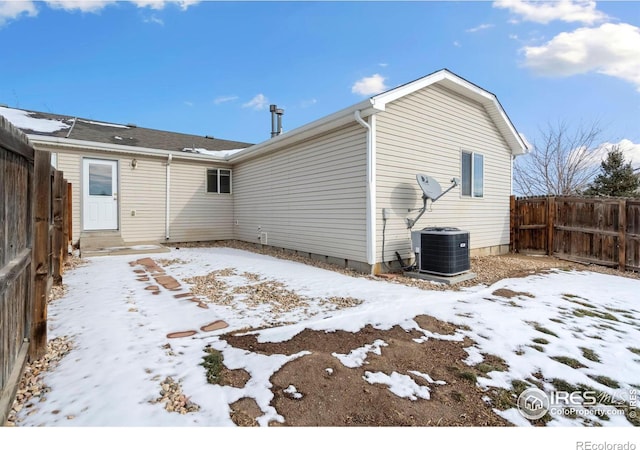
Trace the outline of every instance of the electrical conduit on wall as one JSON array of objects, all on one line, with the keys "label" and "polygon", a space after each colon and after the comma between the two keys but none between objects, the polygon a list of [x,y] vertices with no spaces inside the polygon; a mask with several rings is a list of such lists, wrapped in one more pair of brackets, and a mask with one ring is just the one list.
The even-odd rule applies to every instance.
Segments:
[{"label": "electrical conduit on wall", "polygon": [[367,263],[371,266],[372,272],[376,263],[376,248],[375,243],[376,231],[375,212],[376,208],[375,169],[375,116],[371,115],[368,123],[362,119],[360,111],[356,110],[354,115],[357,122],[367,129],[366,148],[366,175],[367,179],[366,188],[366,247]]}]

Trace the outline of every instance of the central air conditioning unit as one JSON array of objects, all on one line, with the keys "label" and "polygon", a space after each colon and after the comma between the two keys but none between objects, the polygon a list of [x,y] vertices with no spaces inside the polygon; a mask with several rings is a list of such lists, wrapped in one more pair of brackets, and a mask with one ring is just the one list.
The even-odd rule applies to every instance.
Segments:
[{"label": "central air conditioning unit", "polygon": [[411,232],[412,246],[415,253],[417,269],[421,272],[447,276],[454,276],[469,271],[470,267],[469,249],[470,245],[469,238],[469,232],[450,227],[429,227],[421,230]]}]

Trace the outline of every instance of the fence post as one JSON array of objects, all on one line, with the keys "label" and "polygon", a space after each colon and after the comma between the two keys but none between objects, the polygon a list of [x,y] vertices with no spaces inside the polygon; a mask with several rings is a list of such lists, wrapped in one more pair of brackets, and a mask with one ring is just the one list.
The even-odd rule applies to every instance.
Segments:
[{"label": "fence post", "polygon": [[[67,205],[68,207],[68,181],[63,179],[62,183],[63,187],[62,192],[62,233],[63,237],[62,242],[62,247],[61,251],[62,255],[62,264],[66,261],[68,257],[68,245],[69,241],[68,222]],[[63,266],[64,269],[64,263]]]},{"label": "fence post", "polygon": [[626,271],[626,199],[620,199],[618,205],[619,209],[618,222],[618,267],[620,271]]},{"label": "fence post", "polygon": [[555,197],[548,196],[546,200],[547,204],[547,228],[546,255],[552,256],[554,252],[554,232],[555,210]]},{"label": "fence post", "polygon": [[31,334],[30,359],[34,360],[43,356],[46,351],[47,339],[47,311],[49,268],[49,223],[51,191],[51,175],[50,153],[43,151],[35,151],[33,211],[34,231],[32,253],[33,301]]},{"label": "fence post", "polygon": [[515,253],[518,251],[518,245],[517,238],[518,234],[517,221],[517,201],[515,195],[510,195],[510,239],[511,251]]},{"label": "fence post", "polygon": [[73,218],[72,214],[73,210],[72,208],[73,196],[72,183],[67,182],[67,196],[66,215],[65,213],[67,224],[67,244],[71,243],[73,239]]},{"label": "fence post", "polygon": [[63,186],[63,172],[55,170],[54,172],[53,185],[53,215],[54,223],[52,251],[53,255],[53,281],[55,285],[62,285],[62,272],[63,268],[62,251],[64,237],[63,236],[63,213],[64,209],[63,204],[62,190]]}]

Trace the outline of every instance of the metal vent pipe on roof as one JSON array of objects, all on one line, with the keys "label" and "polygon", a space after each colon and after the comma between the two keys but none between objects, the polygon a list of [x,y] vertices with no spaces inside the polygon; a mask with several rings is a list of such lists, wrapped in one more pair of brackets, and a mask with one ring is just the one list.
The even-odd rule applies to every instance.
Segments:
[{"label": "metal vent pipe on roof", "polygon": [[277,108],[277,105],[273,104],[270,107],[272,127],[271,136],[272,138],[281,134],[282,134],[282,116],[285,110]]}]

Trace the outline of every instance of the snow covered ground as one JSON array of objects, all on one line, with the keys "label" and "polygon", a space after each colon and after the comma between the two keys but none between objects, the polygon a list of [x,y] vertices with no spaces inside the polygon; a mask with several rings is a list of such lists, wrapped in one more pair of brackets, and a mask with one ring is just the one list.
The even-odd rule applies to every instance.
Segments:
[{"label": "snow covered ground", "polygon": [[[53,372],[45,374],[44,381],[51,389],[45,400],[19,412],[20,426],[232,426],[228,405],[243,397],[253,397],[264,413],[257,421],[262,425],[283,419],[271,405],[270,377],[287,362],[306,354],[268,356],[230,347],[216,336],[232,330],[270,326],[258,332],[258,341],[286,341],[304,329],[357,331],[368,323],[385,330],[397,324],[406,329],[420,329],[412,318],[423,313],[464,327],[452,336],[440,336],[423,329],[425,339],[461,339],[466,335],[478,344],[469,349],[468,365],[482,362],[482,354],[493,354],[505,360],[509,370],[489,373],[490,378],[478,378],[479,386],[510,388],[512,380],[524,380],[539,372],[546,380],[561,379],[573,385],[588,385],[627,401],[640,384],[640,281],[595,273],[562,271],[501,281],[491,286],[479,286],[461,291],[430,291],[363,277],[353,277],[294,262],[229,248],[186,248],[148,257],[179,260],[164,268],[188,290],[187,278],[229,268],[237,270],[223,279],[231,286],[248,282],[240,274],[248,272],[283,283],[286,288],[311,299],[306,306],[278,313],[236,301],[233,306],[210,304],[208,310],[161,287],[159,295],[151,295],[128,263],[142,256],[89,257],[89,263],[65,274],[66,296],[52,303],[49,310],[49,339],[65,335],[73,338],[76,347]],[[228,369],[244,368],[252,377],[243,389],[207,384],[201,364],[206,344],[222,352]],[[169,376],[180,382],[184,393],[201,409],[184,415],[166,412],[162,404],[150,402],[158,397],[159,383]],[[407,375],[368,373],[368,381],[388,384],[392,393],[429,402],[429,389],[407,391]],[[378,341],[345,355],[333,355],[346,366],[362,363],[369,352],[384,352],[385,342]],[[353,297],[363,301],[358,306],[337,310],[322,300],[331,297]],[[547,426],[583,426],[583,418],[554,416]],[[614,415],[604,421],[592,416],[592,422],[605,426],[631,426],[624,416]],[[530,425],[514,408],[499,414],[517,425]],[[227,329],[204,333],[199,327],[220,319],[230,324]],[[192,337],[167,339],[167,333],[196,329]],[[578,362],[581,369],[570,368],[565,357]],[[616,389],[597,382],[616,383]],[[554,390],[547,382],[545,391]]]}]

